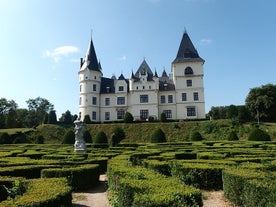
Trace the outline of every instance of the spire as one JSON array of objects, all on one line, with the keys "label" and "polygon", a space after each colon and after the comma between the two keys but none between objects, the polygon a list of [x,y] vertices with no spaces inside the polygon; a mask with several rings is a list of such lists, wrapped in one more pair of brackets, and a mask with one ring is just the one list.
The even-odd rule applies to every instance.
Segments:
[{"label": "spire", "polygon": [[185,31],[182,37],[182,38],[177,55],[174,61],[173,61],[174,63],[179,62],[186,62],[201,61],[205,62],[204,61],[199,55],[193,44],[188,35],[186,29],[185,30]]},{"label": "spire", "polygon": [[137,71],[136,70],[135,76],[138,77],[139,77],[139,73],[141,74],[145,74],[147,73],[149,75],[153,75],[153,74],[145,59],[144,59]]},{"label": "spire", "polygon": [[154,77],[158,77],[158,75],[156,69],[155,70]]},{"label": "spire", "polygon": [[87,51],[85,59],[86,64],[87,62],[87,67],[91,70],[101,71],[99,67],[100,66],[98,62],[95,50],[92,39],[92,36],[87,50]]}]

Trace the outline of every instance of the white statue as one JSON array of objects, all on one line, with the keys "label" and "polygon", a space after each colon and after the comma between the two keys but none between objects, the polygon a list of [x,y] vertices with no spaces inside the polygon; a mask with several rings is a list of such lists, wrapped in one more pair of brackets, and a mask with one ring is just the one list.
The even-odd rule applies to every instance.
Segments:
[{"label": "white statue", "polygon": [[75,127],[75,145],[74,143],[75,152],[80,153],[84,153],[86,152],[86,148],[85,143],[83,136],[84,133],[86,128],[86,124],[81,121],[78,119],[74,121]]}]

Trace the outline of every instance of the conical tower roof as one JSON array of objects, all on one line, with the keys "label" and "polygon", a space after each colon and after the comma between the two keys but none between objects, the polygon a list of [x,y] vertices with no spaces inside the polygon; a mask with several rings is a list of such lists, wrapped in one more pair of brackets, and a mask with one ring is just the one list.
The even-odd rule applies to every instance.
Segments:
[{"label": "conical tower roof", "polygon": [[188,35],[186,31],[185,31],[182,38],[177,55],[173,63],[185,62],[204,61],[199,55],[193,44]]},{"label": "conical tower roof", "polygon": [[89,44],[85,58],[85,62],[87,63],[87,66],[90,70],[101,71],[99,62],[98,62],[95,50],[92,39],[91,37],[91,40]]}]

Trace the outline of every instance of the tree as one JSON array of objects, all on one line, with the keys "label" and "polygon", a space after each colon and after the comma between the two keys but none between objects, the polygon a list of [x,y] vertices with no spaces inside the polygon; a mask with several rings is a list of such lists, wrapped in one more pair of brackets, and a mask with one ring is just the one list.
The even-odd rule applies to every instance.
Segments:
[{"label": "tree", "polygon": [[17,103],[13,100],[8,100],[5,98],[1,98],[0,101],[0,128],[5,128],[6,126],[6,122],[7,114],[8,114],[10,110],[14,110],[14,112],[17,108],[18,107]]},{"label": "tree", "polygon": [[32,124],[34,125],[38,125],[43,123],[44,121],[45,115],[51,111],[54,110],[54,105],[50,103],[47,99],[39,97],[36,98],[27,100],[26,102],[28,106],[29,114],[29,119],[33,120]]},{"label": "tree", "polygon": [[228,140],[230,141],[234,141],[239,140],[237,133],[235,131],[231,131],[228,136]]},{"label": "tree", "polygon": [[132,123],[134,119],[133,115],[129,112],[126,112],[124,118],[124,122],[127,123]]},{"label": "tree", "polygon": [[236,106],[234,105],[230,105],[228,108],[226,114],[227,112],[227,118],[230,119],[236,118],[238,115],[238,110]]},{"label": "tree", "polygon": [[51,110],[49,113],[48,118],[48,124],[57,124],[57,120],[56,111],[55,110]]},{"label": "tree", "polygon": [[66,112],[62,114],[61,118],[59,120],[65,124],[69,125],[73,124],[73,119],[70,111],[68,109]]},{"label": "tree", "polygon": [[151,142],[154,143],[161,143],[166,142],[166,136],[164,132],[159,128],[157,129],[153,132],[153,133],[151,137]]},{"label": "tree", "polygon": [[6,117],[6,127],[9,128],[17,128],[19,126],[17,116],[16,110],[12,108],[11,108],[7,114]]},{"label": "tree", "polygon": [[270,135],[266,132],[258,128],[255,128],[252,130],[251,131],[248,138],[249,141],[271,141]]},{"label": "tree", "polygon": [[246,106],[249,110],[253,118],[254,116],[256,120],[257,120],[261,119],[265,121],[276,121],[276,85],[271,84],[267,84],[260,87],[257,87],[250,89],[249,93],[246,98]]},{"label": "tree", "polygon": [[90,132],[87,130],[86,129],[83,135],[83,138],[86,143],[92,143],[92,138]]}]

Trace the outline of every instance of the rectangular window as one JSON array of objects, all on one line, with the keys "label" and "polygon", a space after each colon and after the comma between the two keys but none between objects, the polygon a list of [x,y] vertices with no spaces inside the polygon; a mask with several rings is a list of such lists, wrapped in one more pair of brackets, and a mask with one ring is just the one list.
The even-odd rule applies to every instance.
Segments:
[{"label": "rectangular window", "polygon": [[110,105],[110,98],[105,98],[105,105],[108,106]]},{"label": "rectangular window", "polygon": [[105,120],[110,120],[110,112],[105,112]]},{"label": "rectangular window", "polygon": [[93,84],[93,91],[96,91],[96,84]]},{"label": "rectangular window", "polygon": [[82,92],[82,85],[80,85],[80,92]]},{"label": "rectangular window", "polygon": [[166,96],[162,95],[161,94],[160,101],[162,104],[166,102],[165,97]]},{"label": "rectangular window", "polygon": [[124,87],[123,86],[119,86],[119,91],[124,91]]},{"label": "rectangular window", "polygon": [[172,114],[171,110],[164,110],[163,113],[165,114],[166,118],[172,118]]},{"label": "rectangular window", "polygon": [[190,116],[196,116],[196,112],[195,107],[187,107],[187,114],[188,118]]},{"label": "rectangular window", "polygon": [[125,103],[125,97],[117,97],[117,105],[124,105]]},{"label": "rectangular window", "polygon": [[188,79],[190,80],[186,80],[186,83],[187,87],[192,87],[192,80]]},{"label": "rectangular window", "polygon": [[97,97],[92,97],[92,103],[93,105],[97,105]]},{"label": "rectangular window", "polygon": [[168,95],[168,103],[173,103],[173,95]]},{"label": "rectangular window", "polygon": [[193,93],[194,101],[198,101],[199,99],[198,92],[195,92]]},{"label": "rectangular window", "polygon": [[117,119],[124,119],[125,111],[123,110],[118,110],[117,113]]},{"label": "rectangular window", "polygon": [[149,114],[148,110],[140,110],[140,119],[142,120],[146,120],[147,119]]},{"label": "rectangular window", "polygon": [[92,120],[96,120],[96,112],[94,110],[92,113]]},{"label": "rectangular window", "polygon": [[140,95],[140,103],[148,103],[148,95]]},{"label": "rectangular window", "polygon": [[83,104],[82,103],[82,98],[80,97],[79,101],[79,105]]},{"label": "rectangular window", "polygon": [[187,101],[187,94],[186,93],[182,93],[182,101]]}]

